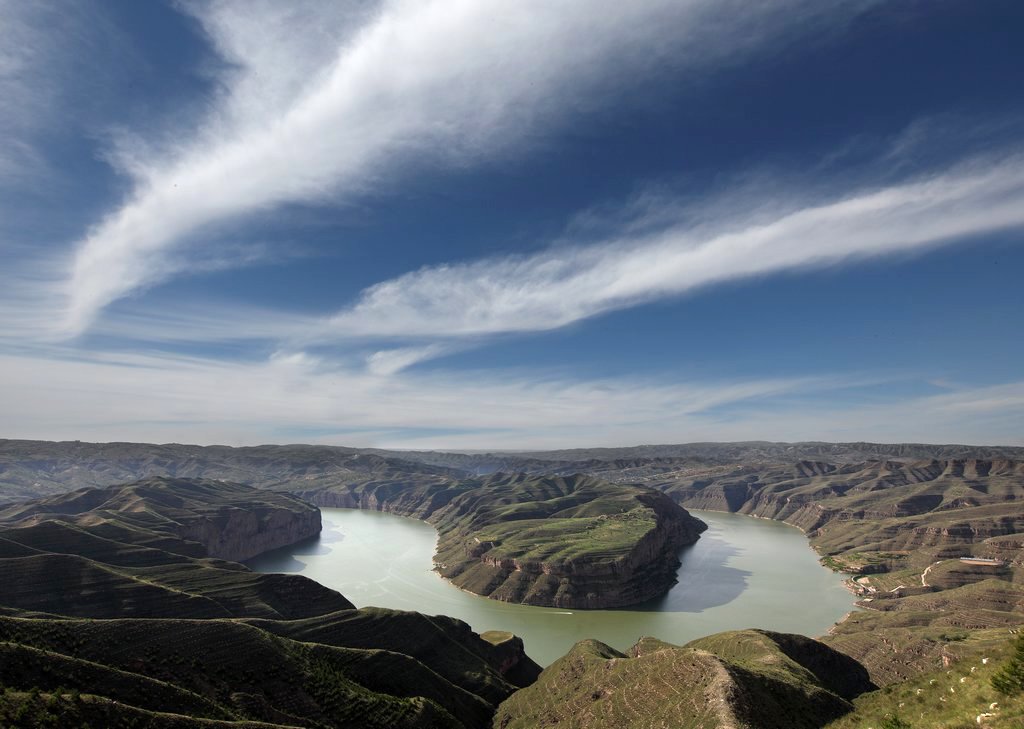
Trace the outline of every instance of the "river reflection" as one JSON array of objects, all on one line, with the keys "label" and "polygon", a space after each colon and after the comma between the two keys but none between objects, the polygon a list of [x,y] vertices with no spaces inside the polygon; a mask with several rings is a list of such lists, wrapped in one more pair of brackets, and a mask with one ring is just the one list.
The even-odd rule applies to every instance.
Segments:
[{"label": "river reflection", "polygon": [[340,591],[358,607],[374,606],[449,615],[467,621],[477,632],[492,629],[510,630],[524,638],[528,654],[544,666],[561,656],[578,640],[592,637],[625,651],[642,636],[652,636],[677,644],[718,631],[757,627],[816,636],[823,633],[853,607],[853,596],[842,587],[842,578],[820,566],[801,532],[786,525],[739,515],[693,511],[710,526],[697,543],[682,550],[679,582],[664,597],[623,610],[562,610],[501,603],[464,592],[447,583],[431,570],[436,534],[431,526],[418,521],[377,512],[324,508],[324,530],[319,537],[259,557],[248,564],[257,571],[299,573]]}]

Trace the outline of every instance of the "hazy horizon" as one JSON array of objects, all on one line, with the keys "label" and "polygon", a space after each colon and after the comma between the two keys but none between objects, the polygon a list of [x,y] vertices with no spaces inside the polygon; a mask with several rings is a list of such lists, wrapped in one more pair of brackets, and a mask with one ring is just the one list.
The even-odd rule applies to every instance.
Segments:
[{"label": "hazy horizon", "polygon": [[392,452],[429,452],[471,455],[506,454],[510,455],[568,451],[617,450],[697,447],[702,446],[747,445],[763,444],[768,445],[817,445],[916,446],[940,448],[960,447],[969,448],[1000,448],[1015,449],[1024,447],[1006,443],[963,443],[891,442],[865,440],[861,441],[829,441],[817,440],[795,441],[777,441],[765,439],[757,439],[733,441],[695,441],[668,443],[623,443],[612,445],[582,445],[543,449],[521,449],[511,448],[473,449],[461,448],[456,445],[446,448],[384,448],[376,446],[358,446],[340,442],[257,442],[238,444],[218,442],[197,442],[175,441],[158,442],[114,440],[100,441],[80,438],[63,440],[10,438],[0,436],[0,441],[19,441],[53,443],[82,443],[94,445],[111,445],[118,444],[164,446],[249,448],[265,446],[270,447],[308,446],[313,447],[331,447],[344,449],[368,451],[374,450]]}]

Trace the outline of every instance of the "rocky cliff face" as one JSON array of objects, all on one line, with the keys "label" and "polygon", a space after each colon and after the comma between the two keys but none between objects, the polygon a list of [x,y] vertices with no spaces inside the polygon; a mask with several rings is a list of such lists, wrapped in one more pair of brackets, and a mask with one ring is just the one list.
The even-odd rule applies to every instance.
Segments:
[{"label": "rocky cliff face", "polygon": [[205,546],[210,556],[225,560],[241,562],[255,557],[268,551],[293,544],[314,537],[322,531],[320,510],[316,507],[302,508],[297,503],[296,508],[283,508],[269,509],[260,507],[252,509],[230,508],[221,513],[203,518],[183,525],[180,534],[181,538],[199,542]]},{"label": "rocky cliff face", "polygon": [[264,552],[316,536],[322,530],[320,509],[291,495],[266,491],[238,484],[216,481],[155,478],[130,484],[99,489],[87,489],[0,510],[0,521],[12,524],[36,524],[47,521],[63,521],[91,526],[105,521],[126,528],[143,528],[201,544],[209,556],[230,561],[245,561]]},{"label": "rocky cliff face", "polygon": [[[491,556],[498,550],[493,543],[478,544],[469,549],[463,544],[451,547],[442,543],[438,551],[438,571],[457,586],[501,601],[574,609],[604,609],[638,604],[662,595],[677,581],[680,548],[695,542],[705,526],[669,500],[657,494],[644,494],[641,501],[650,528],[628,548],[612,558],[600,550],[565,559],[557,556],[548,559],[528,555],[514,558]],[[630,518],[644,518],[632,513]]]},{"label": "rocky cliff face", "polygon": [[612,484],[588,476],[540,477],[500,475],[441,487],[385,486],[297,493],[318,505],[378,510],[426,520],[439,529],[436,571],[462,589],[505,602],[576,609],[617,607],[641,603],[665,593],[676,581],[679,549],[696,541],[706,526],[660,492],[643,488]]},{"label": "rocky cliff face", "polygon": [[1018,504],[1024,502],[1024,462],[1001,459],[952,459],[904,462],[896,461],[874,461],[856,464],[838,464],[803,461],[791,464],[773,464],[710,469],[656,484],[678,502],[691,508],[729,511],[784,521],[811,534],[839,524],[890,521],[874,526],[880,540],[893,540],[887,547],[894,549],[976,542],[983,539],[1017,533],[1023,525]]}]

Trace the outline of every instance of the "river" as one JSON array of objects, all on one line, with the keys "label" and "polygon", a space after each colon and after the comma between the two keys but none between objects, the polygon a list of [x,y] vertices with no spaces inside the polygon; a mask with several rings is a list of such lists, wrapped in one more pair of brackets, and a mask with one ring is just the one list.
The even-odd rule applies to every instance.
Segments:
[{"label": "river", "polygon": [[594,638],[625,651],[642,636],[653,636],[677,645],[719,631],[755,627],[819,637],[853,608],[853,596],[842,585],[842,577],[822,567],[801,531],[780,523],[735,514],[691,511],[710,526],[697,543],[682,550],[679,582],[663,597],[636,607],[611,610],[562,610],[503,603],[467,593],[449,584],[431,570],[437,532],[425,522],[373,511],[323,508],[323,532],[319,538],[269,553],[247,563],[256,571],[302,574],[342,593],[358,607],[373,606],[453,616],[466,621],[478,632],[494,629],[512,631],[523,638],[527,653],[543,666],[552,663],[580,639]]}]

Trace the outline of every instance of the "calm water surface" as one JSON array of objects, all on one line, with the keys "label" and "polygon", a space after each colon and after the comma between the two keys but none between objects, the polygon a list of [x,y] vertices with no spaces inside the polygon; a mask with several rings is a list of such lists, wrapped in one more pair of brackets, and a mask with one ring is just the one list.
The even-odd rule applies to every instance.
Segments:
[{"label": "calm water surface", "polygon": [[723,630],[757,627],[820,636],[853,607],[853,596],[842,587],[842,577],[820,566],[804,535],[796,529],[780,523],[733,514],[692,511],[710,526],[697,543],[682,552],[678,584],[663,598],[629,609],[581,611],[532,607],[498,602],[459,590],[431,571],[437,532],[421,521],[370,511],[323,508],[324,529],[319,538],[261,556],[248,564],[257,571],[299,573],[339,591],[358,607],[373,606],[449,615],[466,621],[478,632],[495,629],[512,631],[523,638],[529,656],[546,666],[583,638],[595,638],[623,651],[645,635],[677,644]]}]

